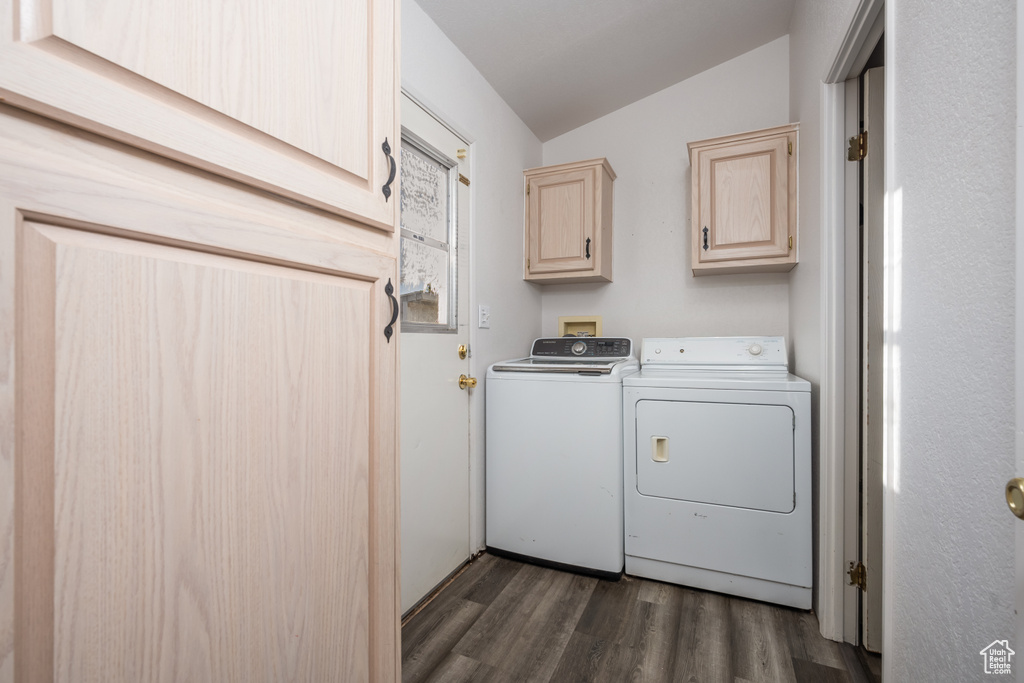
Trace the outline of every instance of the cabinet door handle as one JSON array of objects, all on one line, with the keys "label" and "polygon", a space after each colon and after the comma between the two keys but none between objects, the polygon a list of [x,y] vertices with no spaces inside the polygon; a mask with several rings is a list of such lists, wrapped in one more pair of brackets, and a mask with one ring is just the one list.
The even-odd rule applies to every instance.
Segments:
[{"label": "cabinet door handle", "polygon": [[587,238],[586,241],[586,259],[590,260],[591,256],[590,251],[591,238]]},{"label": "cabinet door handle", "polygon": [[708,228],[706,225],[703,229],[703,248],[706,252],[709,248],[708,241]]},{"label": "cabinet door handle", "polygon": [[384,329],[384,334],[388,343],[390,343],[390,339],[393,334],[393,326],[397,320],[399,311],[399,305],[397,300],[394,296],[394,289],[390,277],[384,289],[387,296],[390,298],[392,306],[392,316],[389,322]]},{"label": "cabinet door handle", "polygon": [[395,160],[391,153],[392,151],[387,138],[386,138],[382,145],[382,149],[389,161],[390,165],[390,171],[388,179],[382,187],[382,192],[387,202],[392,193],[390,185],[392,184],[395,178],[397,169]]}]

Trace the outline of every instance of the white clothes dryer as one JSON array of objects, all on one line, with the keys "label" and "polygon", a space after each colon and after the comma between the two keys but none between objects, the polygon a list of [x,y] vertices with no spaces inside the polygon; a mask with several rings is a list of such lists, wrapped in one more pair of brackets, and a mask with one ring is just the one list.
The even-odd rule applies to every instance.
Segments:
[{"label": "white clothes dryer", "polygon": [[624,568],[622,489],[622,378],[639,369],[629,338],[560,338],[535,339],[530,357],[497,363],[489,368],[486,381],[486,545],[491,552],[609,578],[619,578]]},{"label": "white clothes dryer", "polygon": [[812,574],[810,383],[789,373],[785,342],[783,337],[723,337],[709,338],[643,339],[640,372],[623,379],[625,573],[806,609],[811,608]]}]

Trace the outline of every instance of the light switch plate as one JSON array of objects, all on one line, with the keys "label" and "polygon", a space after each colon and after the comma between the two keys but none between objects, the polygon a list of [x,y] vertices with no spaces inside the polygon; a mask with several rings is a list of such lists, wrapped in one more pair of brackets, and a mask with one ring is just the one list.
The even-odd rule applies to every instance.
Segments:
[{"label": "light switch plate", "polygon": [[483,329],[490,329],[490,306],[479,305],[478,310],[478,328]]}]

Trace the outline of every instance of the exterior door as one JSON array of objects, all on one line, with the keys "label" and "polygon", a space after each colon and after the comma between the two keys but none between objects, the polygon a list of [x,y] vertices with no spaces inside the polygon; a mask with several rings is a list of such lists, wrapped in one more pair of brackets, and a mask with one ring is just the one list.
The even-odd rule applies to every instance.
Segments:
[{"label": "exterior door", "polygon": [[[0,630],[9,639],[0,652],[0,681],[331,680],[399,680],[397,542],[397,341],[391,319],[399,303],[387,294],[397,282],[394,197],[384,197],[390,162],[375,138],[382,131],[398,151],[395,125],[394,14],[390,1],[263,3],[174,4],[104,0],[86,3],[3,2],[0,90],[0,366],[0,528],[10,530],[0,539]],[[325,127],[359,109],[368,112],[361,144],[332,140]],[[344,47],[346,64],[337,66],[323,27],[363,29],[362,47]]]},{"label": "exterior door", "polygon": [[878,653],[882,651],[882,551],[883,447],[883,343],[884,175],[884,66],[865,71],[863,78],[863,106],[864,128],[867,132],[867,153],[862,162],[863,219],[862,234],[863,276],[862,297],[862,378],[861,527],[861,559],[866,571],[866,587],[861,600],[862,643],[867,650]]},{"label": "exterior door", "polygon": [[469,175],[469,146],[406,95],[402,97],[403,143],[401,165],[401,299],[402,303],[401,460],[402,494],[402,612],[409,610],[469,558],[469,393],[472,388],[460,389],[459,378],[470,373],[468,355],[460,356],[460,346],[468,351],[469,341],[469,186],[459,180]]}]

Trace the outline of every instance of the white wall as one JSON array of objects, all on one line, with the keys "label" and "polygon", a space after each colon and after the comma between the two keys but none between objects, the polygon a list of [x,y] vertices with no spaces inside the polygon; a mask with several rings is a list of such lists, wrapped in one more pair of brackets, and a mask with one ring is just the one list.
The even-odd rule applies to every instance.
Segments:
[{"label": "white wall", "polygon": [[790,279],[789,274],[721,275],[693,278],[690,269],[690,168],[686,142],[789,123],[789,39],[783,37],[543,144],[544,165],[606,156],[618,176],[614,184],[613,284],[534,285],[542,294],[542,333],[556,335],[559,315],[603,315],[603,334],[633,338],[748,334],[787,335]]},{"label": "white wall", "polygon": [[1016,62],[1016,4],[1011,0],[975,0],[958,3],[935,3],[930,0],[899,0],[888,7],[887,60],[895,104],[890,114],[893,154],[892,176],[887,178],[896,209],[895,238],[902,251],[900,285],[895,298],[898,395],[895,416],[898,439],[889,521],[891,534],[890,581],[885,589],[891,617],[886,666],[887,680],[917,680],[923,675],[944,680],[983,679],[980,650],[997,638],[1007,638],[1022,652],[1014,632],[1014,519],[1003,500],[1003,485],[1014,473],[1014,306]]},{"label": "white wall", "polygon": [[[402,1],[402,88],[471,142],[472,243],[470,308],[471,312],[471,373],[482,381],[471,397],[470,490],[470,546],[473,551],[484,546],[484,376],[490,363],[522,355],[534,338],[540,335],[540,293],[522,280],[523,220],[523,169],[541,164],[541,143],[413,0]],[[476,308],[479,303],[491,306],[491,329],[476,329]]]},{"label": "white wall", "polygon": [[857,0],[796,0],[790,25],[790,114],[801,123],[800,173],[802,178],[799,204],[801,239],[801,267],[794,271],[790,291],[790,333],[794,352],[795,372],[809,380],[817,389],[821,376],[821,169],[822,101],[821,84],[837,53],[857,5]]},{"label": "white wall", "polygon": [[[812,471],[815,581],[819,575],[820,527],[820,475],[823,457],[840,458],[840,453],[823,453],[820,441],[820,385],[822,377],[822,335],[823,315],[821,295],[822,284],[822,165],[822,80],[833,62],[858,4],[857,0],[796,0],[791,20],[789,66],[791,118],[801,121],[799,212],[800,218],[801,265],[794,270],[789,293],[789,337],[793,355],[793,371],[812,383]],[[821,585],[815,585],[815,609],[822,612],[819,602]]]}]

